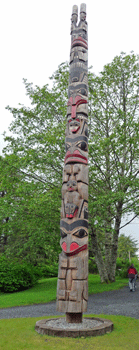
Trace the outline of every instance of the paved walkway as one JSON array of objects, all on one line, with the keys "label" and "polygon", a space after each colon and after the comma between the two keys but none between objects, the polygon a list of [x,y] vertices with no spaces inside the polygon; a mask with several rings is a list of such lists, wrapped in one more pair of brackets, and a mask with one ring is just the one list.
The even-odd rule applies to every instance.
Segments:
[{"label": "paved walkway", "polygon": [[[133,317],[139,320],[139,282],[137,282],[137,288],[135,292],[130,292],[127,286],[117,291],[104,292],[99,294],[96,294],[89,296],[88,307],[87,314],[96,314],[121,315]],[[37,317],[57,315],[64,315],[56,311],[56,302],[51,302],[46,304],[40,304],[28,306],[15,307],[3,309],[0,309],[0,319],[18,318],[31,317]]]}]

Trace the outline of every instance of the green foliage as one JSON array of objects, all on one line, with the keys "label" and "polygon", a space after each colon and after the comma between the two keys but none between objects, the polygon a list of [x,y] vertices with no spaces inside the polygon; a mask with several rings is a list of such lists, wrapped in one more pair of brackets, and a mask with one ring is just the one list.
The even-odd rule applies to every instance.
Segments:
[{"label": "green foliage", "polygon": [[89,97],[90,109],[90,132],[89,136],[90,140],[89,146],[90,168],[89,190],[90,194],[89,210],[90,214],[90,229],[92,237],[91,243],[94,256],[100,260],[100,256],[105,255],[105,263],[103,267],[100,262],[99,269],[102,275],[107,271],[106,279],[114,280],[117,254],[118,242],[121,221],[123,213],[137,213],[139,204],[139,178],[138,176],[139,148],[139,74],[138,63],[139,57],[133,53],[129,55],[123,53],[115,57],[111,63],[106,65],[98,77],[90,73],[89,78],[89,83],[90,93]]},{"label": "green foliage", "polygon": [[132,238],[130,234],[128,237],[123,234],[122,234],[119,236],[118,245],[117,257],[118,256],[116,264],[116,275],[122,277],[122,278],[126,278],[127,276],[127,270],[130,264],[133,263],[137,270],[138,272],[139,270],[139,261],[136,254],[138,250],[138,241]]},{"label": "green foliage", "polygon": [[12,262],[7,260],[3,257],[0,257],[0,291],[6,293],[10,293],[12,292],[24,290],[30,288],[36,284],[37,280],[37,276],[32,266],[25,264],[20,265],[18,262],[14,261]]},{"label": "green foliage", "polygon": [[120,276],[122,278],[126,278],[128,277],[127,270],[130,264],[129,261],[129,259],[124,260],[120,258],[117,258],[116,265],[116,276]]},{"label": "green foliage", "polygon": [[128,259],[136,256],[136,254],[138,250],[138,241],[132,238],[131,235],[127,236],[126,236],[123,234],[122,233],[119,237],[118,242],[118,247],[117,256],[122,259]]},{"label": "green foliage", "polygon": [[127,278],[128,276],[127,272],[128,268],[129,267],[131,263],[133,263],[138,273],[139,271],[139,261],[137,257],[131,259],[131,261],[129,261],[128,257],[127,259],[118,257],[116,263],[116,276],[118,276],[122,278]]},{"label": "green foliage", "polygon": [[93,274],[97,274],[98,273],[98,269],[96,264],[94,256],[93,259],[91,256],[89,259],[89,267],[88,265],[89,269],[89,273]]},{"label": "green foliage", "polygon": [[39,276],[45,278],[53,277],[57,277],[58,275],[58,263],[54,263],[53,265],[43,265],[43,264],[39,266],[38,264],[37,269],[38,272],[39,270]]},{"label": "green foliage", "polygon": [[[5,190],[5,196],[1,197],[0,216],[0,221],[3,223],[0,228],[0,250],[9,260],[16,256],[19,261],[24,261],[35,266],[39,264],[50,265],[58,262],[58,256],[60,252],[60,247],[59,243],[60,235],[59,231],[61,199],[62,174],[64,154],[65,126],[68,80],[68,73],[67,64],[61,64],[51,78],[53,85],[51,91],[47,84],[41,88],[33,85],[24,80],[25,88],[31,103],[31,107],[26,107],[20,104],[18,108],[7,107],[14,117],[9,129],[12,136],[6,136],[7,146],[4,152],[4,158],[0,157],[0,191]],[[11,218],[6,222],[5,217]],[[65,80],[65,85],[62,81]]]},{"label": "green foliage", "polygon": [[5,308],[14,306],[33,305],[33,304],[46,303],[56,300],[57,279],[58,278],[54,277],[52,278],[43,278],[36,283],[32,288],[18,292],[10,293],[1,293],[0,296],[0,308]]},{"label": "green foliage", "polygon": [[115,222],[115,218],[117,213],[118,205],[121,201],[122,209],[122,213],[134,211],[135,207],[138,207],[138,200],[139,196],[138,189],[138,153],[139,131],[139,92],[138,88],[139,80],[138,57],[134,54],[128,55],[122,54],[119,57],[115,57],[111,64],[106,65],[99,76],[90,75],[89,81],[90,91],[90,104],[91,108],[90,123],[90,143],[89,147],[90,163],[90,195],[92,198],[90,205],[91,222],[97,219],[98,223],[98,228],[106,232],[106,226],[110,226],[105,220],[108,216],[111,227]]}]

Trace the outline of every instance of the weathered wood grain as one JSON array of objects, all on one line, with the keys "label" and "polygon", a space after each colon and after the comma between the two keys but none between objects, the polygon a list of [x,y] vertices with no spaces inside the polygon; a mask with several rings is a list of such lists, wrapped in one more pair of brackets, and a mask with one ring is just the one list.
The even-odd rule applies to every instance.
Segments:
[{"label": "weathered wood grain", "polygon": [[88,288],[88,75],[88,38],[86,16],[86,5],[81,3],[79,24],[77,24],[78,20],[78,8],[75,4],[73,7],[71,21],[71,41],[70,62],[69,81],[67,111],[67,121],[65,142],[66,152],[64,161],[62,193],[61,218],[60,226],[61,234],[60,244],[63,252],[59,255],[59,266],[57,290],[57,311],[66,312],[66,318],[67,322],[82,322],[82,313],[87,310]]}]

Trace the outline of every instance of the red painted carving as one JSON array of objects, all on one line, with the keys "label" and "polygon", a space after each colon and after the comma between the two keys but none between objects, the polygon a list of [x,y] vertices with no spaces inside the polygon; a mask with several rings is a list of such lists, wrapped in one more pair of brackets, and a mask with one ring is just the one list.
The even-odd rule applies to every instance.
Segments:
[{"label": "red painted carving", "polygon": [[87,249],[88,248],[87,244],[83,245],[84,246],[79,246],[76,242],[72,242],[70,245],[70,249],[68,251],[66,242],[63,242],[61,246],[65,254],[66,252],[66,255],[71,256],[72,256],[82,251]]},{"label": "red painted carving", "polygon": [[81,154],[78,150],[75,150],[71,155],[70,151],[67,151],[64,162],[66,163],[64,164],[71,163],[80,163],[87,164],[88,162],[87,157],[86,157],[82,155]]},{"label": "red painted carving", "polygon": [[68,101],[67,106],[71,106],[71,118],[75,119],[76,117],[76,112],[77,106],[81,105],[79,104],[87,103],[87,100],[82,98],[80,98],[82,97],[77,95],[76,97],[71,96]]},{"label": "red painted carving", "polygon": [[85,48],[86,49],[88,49],[88,47],[87,43],[83,38],[79,36],[79,37],[73,40],[71,46],[72,48],[76,46],[81,46]]}]

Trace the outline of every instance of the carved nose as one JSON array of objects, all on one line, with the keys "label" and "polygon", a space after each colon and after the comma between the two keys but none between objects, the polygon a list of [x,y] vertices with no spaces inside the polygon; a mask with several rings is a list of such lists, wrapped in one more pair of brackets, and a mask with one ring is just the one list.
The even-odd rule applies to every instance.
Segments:
[{"label": "carved nose", "polygon": [[71,114],[71,118],[74,119],[76,118],[76,105],[72,105]]}]

